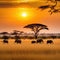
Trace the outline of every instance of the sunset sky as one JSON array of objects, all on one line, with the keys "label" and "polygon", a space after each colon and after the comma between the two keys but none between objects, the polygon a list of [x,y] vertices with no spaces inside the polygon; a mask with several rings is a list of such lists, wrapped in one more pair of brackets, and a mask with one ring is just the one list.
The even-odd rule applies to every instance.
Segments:
[{"label": "sunset sky", "polygon": [[[60,13],[54,13],[51,15],[48,13],[48,9],[46,10],[41,11],[41,9],[38,9],[38,7],[43,3],[44,4],[45,4],[44,1],[46,1],[46,0],[43,0],[43,2],[41,3],[42,0],[13,0],[13,2],[16,1],[16,2],[19,1],[20,3],[19,7],[15,7],[15,5],[13,4],[13,7],[8,4],[8,6],[6,4],[7,4],[7,2],[12,2],[12,0],[0,0],[0,33],[1,31],[8,31],[8,32],[11,32],[12,30],[23,30],[23,31],[28,31],[28,29],[24,29],[23,27],[24,27],[25,25],[27,25],[27,24],[32,24],[32,23],[40,23],[41,24],[47,25],[49,29],[49,31],[46,31],[46,30],[45,31],[41,31],[41,32],[46,33],[47,32],[47,33],[60,33]],[[1,2],[5,2],[6,4],[5,4],[6,6],[3,5],[3,4],[1,4]],[[29,2],[31,2],[29,3]],[[3,6],[3,7],[2,7]]]}]

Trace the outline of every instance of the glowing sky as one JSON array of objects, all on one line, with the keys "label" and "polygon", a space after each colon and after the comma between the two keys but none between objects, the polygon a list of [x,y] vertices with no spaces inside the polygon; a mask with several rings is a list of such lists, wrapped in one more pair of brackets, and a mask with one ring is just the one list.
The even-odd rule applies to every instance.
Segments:
[{"label": "glowing sky", "polygon": [[[21,6],[23,6],[23,8],[22,7],[19,7],[19,8],[11,8],[11,7],[7,8],[4,7],[4,8],[2,8],[0,7],[0,31],[9,31],[9,32],[15,29],[18,30],[28,31],[28,30],[23,29],[24,26],[28,24],[31,24],[31,23],[41,23],[41,24],[44,24],[48,26],[49,29],[49,31],[43,31],[45,33],[45,32],[48,32],[49,33],[51,32],[51,33],[53,33],[55,32],[57,33],[60,32],[60,13],[56,13],[55,14],[54,13],[51,15],[47,12],[47,10],[44,10],[42,11],[39,9],[33,7],[32,9],[31,7],[33,4],[31,5],[30,4],[23,4]],[[22,13],[26,13],[27,16],[26,17],[22,17]],[[20,1],[24,1],[25,2],[25,1],[37,1],[37,0],[20,0]],[[12,0],[0,0],[0,1],[12,1]],[[39,4],[34,4],[34,6],[39,5]],[[25,7],[28,7],[28,8],[25,8]],[[23,14],[24,16],[25,14]],[[14,1],[15,1],[15,0]],[[17,1],[17,0],[16,0]],[[36,3],[36,2],[35,2]],[[41,31],[42,32],[42,31]]]}]

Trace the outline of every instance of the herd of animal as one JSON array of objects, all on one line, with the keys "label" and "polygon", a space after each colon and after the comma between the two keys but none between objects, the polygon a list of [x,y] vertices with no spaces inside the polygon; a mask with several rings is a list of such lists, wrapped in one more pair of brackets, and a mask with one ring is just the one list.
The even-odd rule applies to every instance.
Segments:
[{"label": "herd of animal", "polygon": [[[32,44],[39,43],[44,43],[43,39],[39,39],[31,41]],[[18,43],[16,44],[20,43],[20,45],[22,41],[19,39],[15,39],[15,43]],[[47,40],[47,42],[45,43],[49,44],[53,44],[53,41],[51,40]],[[8,40],[7,39],[3,39],[3,43],[8,43]]]},{"label": "herd of animal", "polygon": [[[43,43],[44,42],[43,39],[39,39],[35,41],[30,42],[33,43]],[[53,44],[53,41],[51,40],[47,40],[47,42],[45,43],[49,44]]]}]

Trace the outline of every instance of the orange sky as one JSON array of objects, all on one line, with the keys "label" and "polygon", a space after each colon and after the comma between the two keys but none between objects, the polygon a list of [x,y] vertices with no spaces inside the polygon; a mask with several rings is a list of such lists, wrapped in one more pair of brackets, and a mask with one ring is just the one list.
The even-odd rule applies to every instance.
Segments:
[{"label": "orange sky", "polygon": [[[40,31],[42,32],[46,33],[45,32],[51,33],[49,32],[53,33],[56,32],[56,33],[60,32],[60,27],[59,29],[60,25],[60,13],[58,13],[54,14],[54,12],[51,16],[47,11],[48,10],[41,11],[41,10],[36,8],[32,8],[28,5],[26,5],[30,8],[21,8],[23,7],[19,8],[0,8],[0,31],[8,31],[9,32],[16,29],[17,30],[21,30],[25,31],[25,29],[23,27],[28,24],[35,23],[39,23],[47,25],[49,29],[49,31],[44,30],[46,31]],[[28,15],[26,17],[22,17],[22,13],[24,12]],[[25,6],[25,5],[24,4],[24,6]]]}]

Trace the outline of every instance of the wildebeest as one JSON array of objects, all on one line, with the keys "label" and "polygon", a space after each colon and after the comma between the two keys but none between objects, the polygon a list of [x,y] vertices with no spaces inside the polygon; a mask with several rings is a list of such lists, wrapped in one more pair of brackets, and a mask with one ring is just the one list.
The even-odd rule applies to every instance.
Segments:
[{"label": "wildebeest", "polygon": [[47,44],[52,44],[54,42],[51,40],[47,40]]},{"label": "wildebeest", "polygon": [[3,43],[8,43],[8,41],[7,40],[3,40]]},{"label": "wildebeest", "polygon": [[21,43],[21,40],[15,40],[15,43]]},{"label": "wildebeest", "polygon": [[36,41],[32,41],[31,43],[36,43]]},{"label": "wildebeest", "polygon": [[37,39],[37,43],[43,43],[43,40],[41,39]]}]

